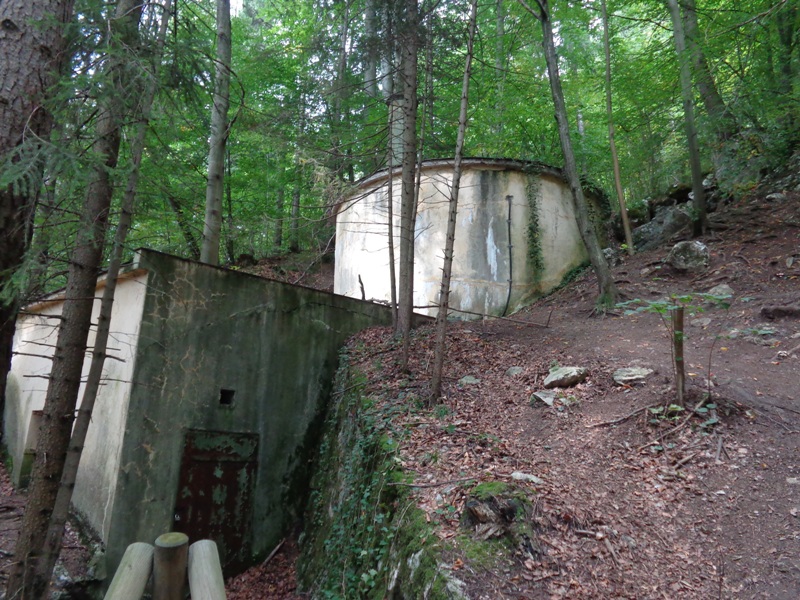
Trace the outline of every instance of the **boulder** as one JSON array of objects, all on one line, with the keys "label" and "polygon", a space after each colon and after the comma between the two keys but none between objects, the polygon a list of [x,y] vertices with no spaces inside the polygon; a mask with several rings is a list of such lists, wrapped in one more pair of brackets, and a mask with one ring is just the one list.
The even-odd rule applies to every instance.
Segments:
[{"label": "boulder", "polygon": [[636,250],[645,251],[655,249],[679,232],[689,227],[692,221],[687,209],[682,206],[667,206],[659,209],[651,221],[633,230],[632,235]]},{"label": "boulder", "polygon": [[613,373],[612,378],[617,385],[632,385],[644,383],[645,379],[654,372],[652,369],[641,367],[628,367],[618,369]]},{"label": "boulder", "polygon": [[581,367],[567,366],[552,370],[546,378],[544,382],[544,388],[549,389],[557,387],[570,387],[582,382],[588,377],[588,369]]},{"label": "boulder", "polygon": [[696,240],[679,242],[673,247],[667,257],[665,262],[677,270],[697,272],[704,270],[708,267],[710,257],[710,253],[706,245]]}]

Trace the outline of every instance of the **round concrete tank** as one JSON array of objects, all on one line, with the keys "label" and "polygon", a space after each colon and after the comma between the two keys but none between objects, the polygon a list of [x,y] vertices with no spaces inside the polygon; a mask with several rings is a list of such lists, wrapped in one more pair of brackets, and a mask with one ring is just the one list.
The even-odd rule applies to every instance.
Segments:
[{"label": "round concrete tank", "polygon": [[[587,255],[576,224],[570,192],[559,170],[539,163],[502,159],[464,159],[458,207],[450,301],[452,316],[465,318],[512,313],[532,298],[556,287],[568,272],[587,261]],[[388,196],[389,173],[385,169],[361,181],[356,191],[339,208],[336,221],[336,259],[334,293],[384,302],[390,299]],[[431,160],[423,163],[415,235],[414,303],[418,313],[436,315],[440,288],[453,168],[453,160]],[[395,259],[399,260],[400,169],[392,172],[393,239]],[[605,213],[595,195],[589,195],[596,216]]]}]

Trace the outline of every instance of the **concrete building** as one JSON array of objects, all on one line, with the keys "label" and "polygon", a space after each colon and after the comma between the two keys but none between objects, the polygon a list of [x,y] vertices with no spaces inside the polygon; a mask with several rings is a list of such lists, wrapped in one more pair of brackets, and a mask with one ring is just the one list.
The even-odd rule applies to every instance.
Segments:
[{"label": "concrete building", "polygon": [[[302,511],[308,484],[309,467],[341,347],[348,336],[368,326],[391,323],[387,307],[205,265],[143,250],[117,287],[104,382],[95,409],[76,484],[73,504],[106,545],[107,564],[111,574],[128,544],[137,541],[152,542],[160,534],[171,530],[186,531],[192,540],[210,538],[218,542],[227,573],[235,572],[271,550]],[[35,455],[38,412],[43,405],[52,352],[63,301],[57,296],[26,309],[18,321],[14,358],[7,388],[4,440],[13,463],[12,477],[17,484],[24,480]]]},{"label": "concrete building", "polygon": [[[458,210],[450,304],[455,316],[474,317],[478,314],[502,315],[513,312],[535,297],[558,286],[569,271],[586,262],[588,257],[577,227],[571,195],[560,170],[539,163],[502,159],[472,159],[464,159]],[[385,169],[363,180],[355,193],[339,209],[336,224],[336,242],[335,293],[357,298],[363,297],[382,301],[390,300],[388,228],[388,192],[389,174]],[[453,164],[453,160],[435,160],[423,162],[415,236],[414,303],[423,314],[435,315],[440,286]],[[393,221],[395,256],[399,260],[400,169],[392,173]],[[609,210],[607,200],[600,193],[588,193],[595,223],[599,226]]]}]

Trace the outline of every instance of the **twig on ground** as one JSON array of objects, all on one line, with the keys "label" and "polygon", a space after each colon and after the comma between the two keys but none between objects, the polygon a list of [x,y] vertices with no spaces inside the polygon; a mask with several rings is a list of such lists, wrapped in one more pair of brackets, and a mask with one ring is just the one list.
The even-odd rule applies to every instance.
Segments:
[{"label": "twig on ground", "polygon": [[698,452],[696,452],[687,456],[675,463],[674,467],[676,470],[691,460],[696,456],[697,456]]},{"label": "twig on ground", "polygon": [[721,462],[720,459],[721,452],[723,447],[723,440],[721,436],[718,439],[718,441],[717,448],[715,456],[715,463],[717,464]]},{"label": "twig on ground", "polygon": [[604,542],[611,555],[611,556],[616,567],[619,568],[620,564],[615,551],[608,537],[604,537]]},{"label": "twig on ground", "polygon": [[287,538],[283,538],[270,553],[262,563],[262,566],[266,565],[278,552],[283,545],[286,539]]}]

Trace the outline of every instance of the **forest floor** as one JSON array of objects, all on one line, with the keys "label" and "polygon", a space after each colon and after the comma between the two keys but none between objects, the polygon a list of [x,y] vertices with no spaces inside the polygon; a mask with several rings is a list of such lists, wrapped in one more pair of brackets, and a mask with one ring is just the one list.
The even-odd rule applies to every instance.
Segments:
[{"label": "forest floor", "polygon": [[[465,533],[460,518],[472,487],[484,481],[511,481],[511,473],[520,472],[541,478],[542,483],[521,483],[536,500],[531,518],[537,538],[528,549],[501,552],[492,568],[476,563],[454,542],[448,555],[450,574],[463,582],[469,598],[800,599],[800,194],[794,192],[766,202],[766,191],[723,208],[711,216],[713,228],[702,240],[712,252],[709,268],[701,274],[678,273],[663,263],[670,246],[627,258],[613,270],[617,285],[627,300],[655,301],[671,294],[704,293],[723,282],[734,290],[729,309],[697,302],[686,318],[687,410],[673,414],[655,412],[675,401],[669,334],[661,315],[645,312],[626,316],[622,310],[595,315],[596,280],[590,270],[568,285],[509,318],[454,324],[450,327],[445,396],[442,406],[409,415],[400,453],[404,469],[414,475],[416,497],[443,540],[453,542]],[[361,358],[377,386],[425,395],[433,351],[432,330],[424,327],[413,338],[411,375],[398,372],[385,329],[365,331],[359,339],[381,359]],[[297,547],[289,542],[270,562],[245,573],[229,585],[229,598],[297,598],[292,563]],[[531,399],[553,366],[588,367],[588,380],[564,391],[553,408]],[[614,370],[634,365],[655,370],[642,385],[620,386],[611,381]],[[709,390],[712,404],[706,413],[690,415]],[[790,306],[784,317],[763,307]]]},{"label": "forest floor", "polygon": [[[678,273],[662,263],[670,246],[626,258],[612,272],[625,299],[657,300],[670,294],[703,293],[724,282],[735,292],[729,309],[702,305],[686,319],[687,410],[677,413],[655,413],[675,400],[669,339],[660,314],[595,313],[596,279],[590,271],[510,318],[450,325],[445,396],[441,405],[401,417],[408,434],[399,451],[404,469],[415,477],[414,493],[442,540],[451,544],[446,566],[471,598],[800,599],[800,313],[800,193],[790,192],[768,203],[764,192],[725,207],[712,215],[712,231],[702,239],[711,251],[711,266],[701,274]],[[535,500],[530,518],[536,537],[528,547],[501,551],[491,569],[473,560],[453,542],[466,533],[459,521],[471,489],[479,482],[510,481],[514,471],[536,476],[542,483],[518,482]],[[386,328],[362,333],[367,352],[381,351],[380,360],[363,357],[368,373],[381,387],[425,395],[433,351],[432,329],[418,329],[413,338],[411,374],[399,373]],[[295,542],[288,540],[271,559],[228,583],[229,600],[299,598],[294,577]],[[0,577],[5,575],[24,498],[14,492],[0,472]],[[563,391],[553,407],[531,400],[554,365],[588,367],[589,379]],[[618,386],[611,379],[616,368],[642,366],[655,371],[642,385]],[[700,416],[691,411],[709,390],[714,407]],[[80,545],[68,543],[64,553],[67,565],[79,559]],[[330,265],[325,265],[312,284],[325,288]],[[260,267],[274,275],[281,266],[275,261]],[[783,314],[761,309],[776,306],[795,306]],[[293,279],[302,273],[283,272]]]}]

